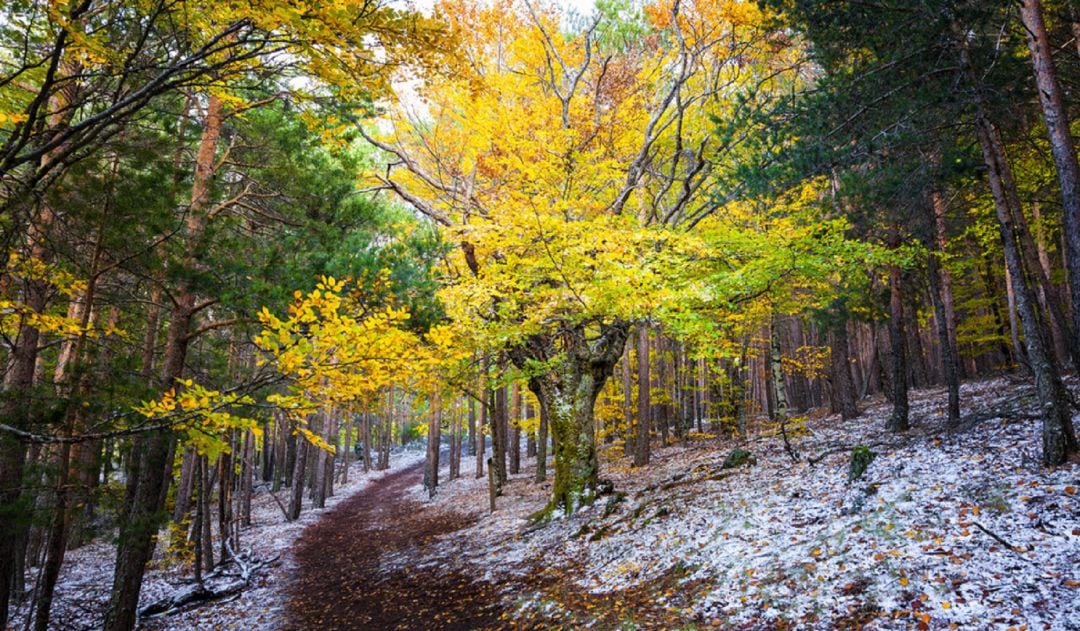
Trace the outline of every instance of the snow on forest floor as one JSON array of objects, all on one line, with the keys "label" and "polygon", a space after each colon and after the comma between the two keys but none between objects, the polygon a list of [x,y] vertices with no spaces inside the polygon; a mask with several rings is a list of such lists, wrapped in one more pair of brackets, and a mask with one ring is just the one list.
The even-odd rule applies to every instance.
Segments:
[{"label": "snow on forest floor", "polygon": [[[472,527],[449,535],[441,542],[477,575],[504,586],[513,604],[508,623],[607,628],[916,628],[1080,629],[1080,468],[1074,463],[1049,472],[1038,465],[1041,441],[1033,388],[1007,377],[963,385],[963,430],[951,434],[944,428],[946,392],[935,390],[912,392],[911,431],[897,437],[883,430],[891,407],[881,402],[850,423],[833,416],[808,420],[809,433],[793,441],[801,460],[793,464],[777,436],[761,436],[742,442],[707,440],[660,449],[647,470],[630,470],[625,458],[602,462],[602,472],[625,496],[605,498],[574,516],[529,533],[525,517],[543,506],[551,486],[531,483],[532,470],[512,477],[494,515],[487,516],[487,480],[457,480],[442,487],[430,509],[483,514]],[[877,455],[862,478],[849,484],[847,477],[852,446],[868,445]],[[723,470],[720,463],[736,445],[753,452],[755,465]]]},{"label": "snow on forest floor", "polygon": [[[237,595],[167,615],[140,620],[139,628],[169,630],[243,629],[247,631],[278,628],[284,617],[284,588],[292,573],[291,549],[295,540],[306,527],[322,518],[339,503],[385,475],[424,461],[424,452],[421,444],[419,449],[409,448],[392,454],[390,470],[363,472],[362,463],[352,463],[347,484],[335,486],[334,495],[328,498],[324,509],[311,509],[305,496],[305,506],[298,521],[287,522],[280,507],[265,488],[256,491],[252,501],[252,525],[241,530],[241,551],[247,551],[261,561],[274,561],[261,568],[253,576],[250,585]],[[68,552],[57,588],[50,624],[51,629],[84,630],[101,628],[112,582],[115,557],[115,541],[108,540],[93,543]],[[191,586],[190,568],[185,569],[166,561],[164,547],[168,535],[163,532],[155,552],[155,557],[145,577],[139,608]],[[27,612],[25,607],[17,610],[12,622],[12,629],[21,629]],[[287,489],[277,492],[278,498],[287,503]],[[27,579],[30,586],[37,574],[33,569]],[[219,551],[215,519],[215,555]]]}]

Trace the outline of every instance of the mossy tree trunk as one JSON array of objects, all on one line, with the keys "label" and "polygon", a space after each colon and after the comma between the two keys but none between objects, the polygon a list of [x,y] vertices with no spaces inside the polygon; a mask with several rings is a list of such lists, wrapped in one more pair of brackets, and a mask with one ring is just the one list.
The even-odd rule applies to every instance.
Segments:
[{"label": "mossy tree trunk", "polygon": [[530,388],[547,412],[548,428],[554,439],[554,478],[551,498],[547,506],[536,517],[540,519],[550,518],[556,512],[570,514],[595,500],[599,472],[595,436],[594,407],[597,398],[622,353],[629,330],[629,323],[618,321],[591,326],[577,325],[564,327],[557,335],[532,336],[522,345],[510,350],[510,357],[518,368],[535,373],[529,380]]}]

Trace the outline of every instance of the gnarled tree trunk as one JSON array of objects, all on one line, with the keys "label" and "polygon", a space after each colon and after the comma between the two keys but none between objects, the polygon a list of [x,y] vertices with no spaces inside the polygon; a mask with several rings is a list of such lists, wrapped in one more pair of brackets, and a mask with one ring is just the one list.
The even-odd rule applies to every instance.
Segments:
[{"label": "gnarled tree trunk", "polygon": [[584,324],[565,327],[556,338],[548,336],[533,336],[522,345],[509,350],[511,359],[520,368],[524,368],[530,360],[542,362],[551,367],[548,372],[530,378],[530,386],[542,406],[547,408],[549,429],[554,439],[555,473],[551,498],[548,506],[535,517],[547,518],[556,512],[571,514],[581,507],[592,503],[596,497],[599,468],[595,437],[594,407],[596,399],[613,370],[622,352],[629,330],[627,322],[617,322],[599,325],[599,335],[593,332],[587,337]]}]

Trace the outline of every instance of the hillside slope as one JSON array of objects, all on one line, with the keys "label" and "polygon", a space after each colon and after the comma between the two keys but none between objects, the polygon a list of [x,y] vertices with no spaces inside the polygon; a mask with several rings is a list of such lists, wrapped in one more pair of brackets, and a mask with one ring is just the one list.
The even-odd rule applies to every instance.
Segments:
[{"label": "hillside slope", "polygon": [[[778,437],[761,435],[743,442],[709,440],[662,449],[645,471],[630,470],[623,458],[604,463],[604,474],[615,482],[617,493],[572,517],[529,532],[524,518],[543,504],[545,489],[531,482],[531,470],[514,477],[493,516],[482,515],[473,526],[444,537],[441,544],[456,551],[461,564],[516,595],[509,617],[516,623],[603,628],[808,628],[833,628],[869,624],[869,628],[947,627],[1080,629],[1080,469],[1074,463],[1050,472],[1039,467],[1039,423],[1034,414],[1034,389],[1013,379],[1002,378],[964,385],[964,428],[956,433],[944,430],[944,392],[934,390],[912,393],[913,430],[902,436],[888,435],[883,428],[890,407],[881,402],[848,424],[833,416],[808,421],[808,432],[793,441],[800,460],[792,462]],[[470,480],[447,483],[429,510],[486,514],[486,481]],[[848,483],[848,466],[853,446],[866,445],[877,455],[860,479]],[[724,470],[723,461],[735,446],[751,452],[755,463]]]}]

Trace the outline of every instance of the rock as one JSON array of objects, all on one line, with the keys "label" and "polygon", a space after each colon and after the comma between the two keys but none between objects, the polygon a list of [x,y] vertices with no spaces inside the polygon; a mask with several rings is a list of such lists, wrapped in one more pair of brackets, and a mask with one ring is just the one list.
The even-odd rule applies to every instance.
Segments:
[{"label": "rock", "polygon": [[749,452],[740,448],[734,448],[725,459],[721,467],[723,469],[730,469],[739,467],[745,465],[752,465],[756,464],[756,458]]},{"label": "rock", "polygon": [[863,475],[870,464],[875,458],[877,454],[868,447],[864,445],[858,445],[853,450],[849,468],[848,479],[849,482],[859,479]]}]

